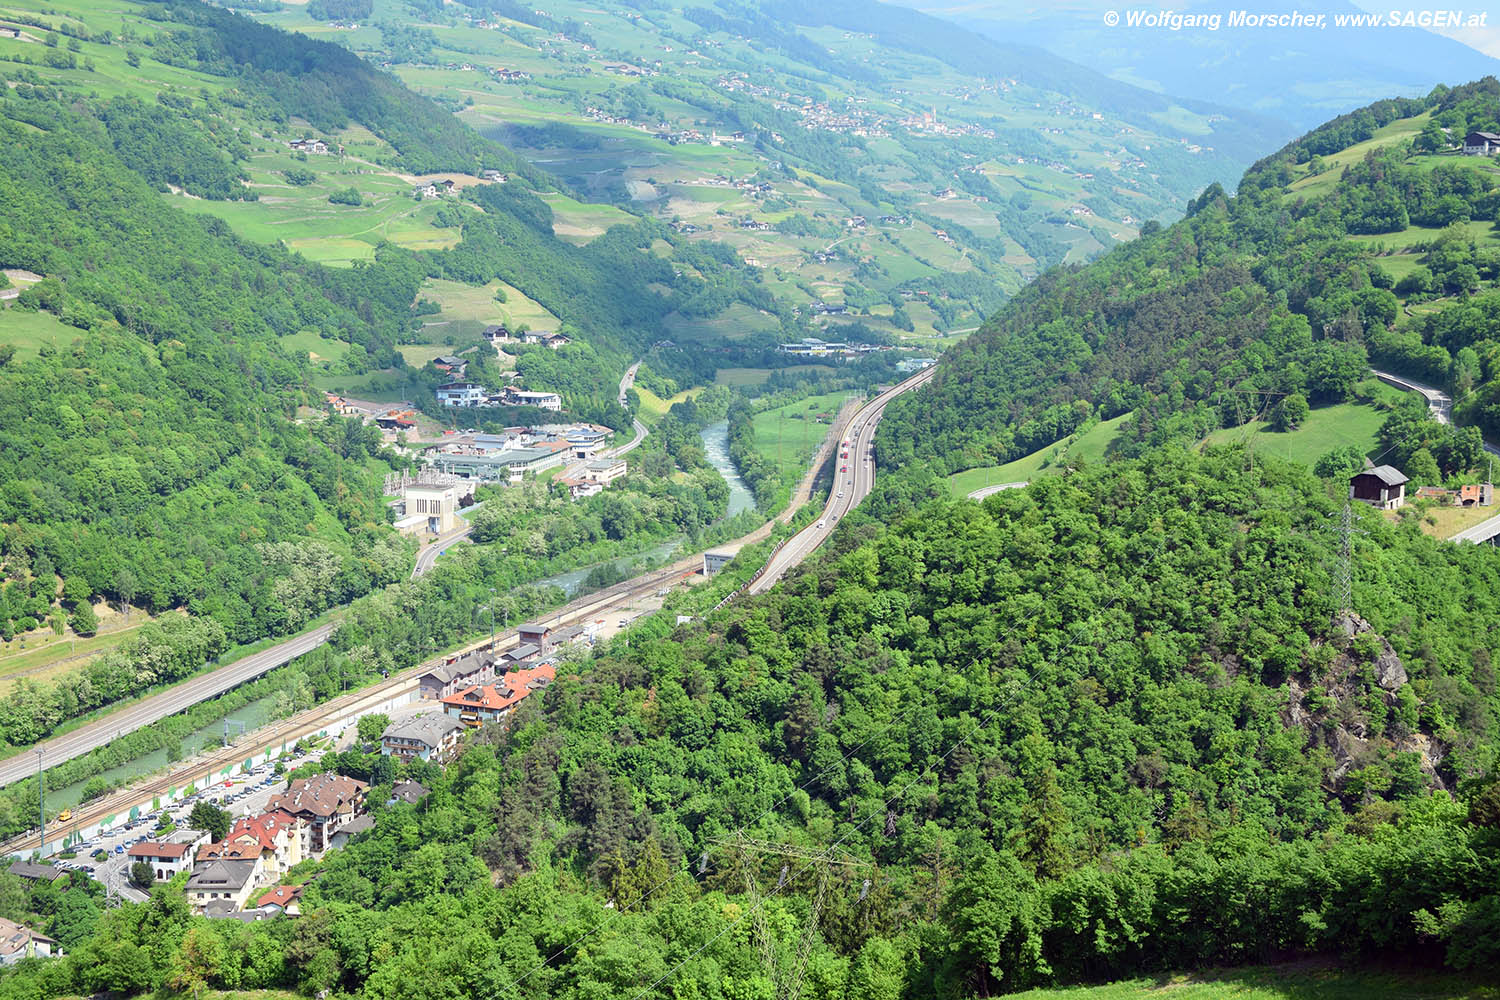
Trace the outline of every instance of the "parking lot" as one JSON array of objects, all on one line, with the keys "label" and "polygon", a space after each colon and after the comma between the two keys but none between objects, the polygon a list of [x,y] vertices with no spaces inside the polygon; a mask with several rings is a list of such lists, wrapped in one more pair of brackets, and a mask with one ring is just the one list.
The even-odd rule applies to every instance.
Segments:
[{"label": "parking lot", "polygon": [[[188,817],[196,803],[207,801],[227,810],[235,818],[261,812],[269,798],[283,787],[283,782],[274,776],[274,763],[266,763],[227,782],[219,782],[161,810],[143,814],[134,821],[74,846],[77,858],[58,860],[58,868],[82,870],[100,881],[114,894],[140,902],[147,896],[129,884],[130,862],[125,852],[135,843],[154,838],[163,814],[180,830],[184,829]],[[287,770],[298,767],[309,759],[306,755],[294,754],[282,762]]]}]

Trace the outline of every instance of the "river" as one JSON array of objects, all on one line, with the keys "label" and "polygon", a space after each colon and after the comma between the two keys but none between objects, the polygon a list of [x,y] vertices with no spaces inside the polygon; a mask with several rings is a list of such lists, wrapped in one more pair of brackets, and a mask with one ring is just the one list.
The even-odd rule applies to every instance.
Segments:
[{"label": "river", "polygon": [[729,457],[727,419],[704,428],[700,433],[707,461],[723,476],[729,487],[729,497],[726,517],[732,517],[754,506],[753,494],[741,477]]},{"label": "river", "polygon": [[[232,742],[243,732],[254,730],[274,720],[273,707],[279,695],[272,694],[230,712],[228,732]],[[167,765],[166,750],[160,749],[104,771],[100,776],[115,786],[126,784],[134,778],[157,771]],[[184,757],[192,757],[210,741],[219,746],[226,732],[225,719],[221,718],[198,729],[183,739],[181,744]],[[62,807],[73,807],[78,805],[84,785],[91,779],[58,788],[51,787],[50,781],[46,791],[46,800],[49,811]]]},{"label": "river", "polygon": [[[700,433],[707,461],[724,477],[730,489],[726,517],[731,517],[754,506],[753,495],[730,460],[728,452],[728,428],[726,419],[705,428]],[[640,553],[612,561],[625,575],[632,575],[671,556],[681,545],[684,535],[675,535]],[[122,784],[133,778],[158,770],[167,764],[165,750],[159,750],[103,772],[102,777],[114,784]],[[274,695],[242,707],[230,715],[235,723],[243,722],[246,729],[252,730],[273,720],[270,711]],[[539,584],[560,587],[570,599],[576,596],[583,582],[595,567],[588,566],[539,580]],[[182,741],[184,755],[191,755],[210,740],[221,739],[224,733],[224,721],[220,719],[201,728]],[[49,808],[76,806],[85,783],[78,783],[46,791]],[[231,724],[231,738],[239,733],[240,725]]]}]

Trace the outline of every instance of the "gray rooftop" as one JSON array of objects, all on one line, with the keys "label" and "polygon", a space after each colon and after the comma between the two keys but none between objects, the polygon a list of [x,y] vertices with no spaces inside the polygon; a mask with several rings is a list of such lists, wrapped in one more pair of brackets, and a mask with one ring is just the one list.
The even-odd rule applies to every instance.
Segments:
[{"label": "gray rooftop", "polygon": [[382,739],[396,739],[419,740],[430,746],[438,746],[444,737],[453,732],[464,730],[464,725],[456,718],[440,713],[433,712],[423,714],[389,725],[382,735]]},{"label": "gray rooftop", "polygon": [[1356,475],[1370,475],[1376,477],[1386,486],[1396,486],[1408,482],[1408,477],[1397,469],[1389,465],[1382,465],[1372,469],[1368,469]]},{"label": "gray rooftop", "polygon": [[255,862],[246,860],[216,860],[199,866],[194,870],[185,887],[188,891],[203,890],[207,891],[236,890],[244,887],[253,877]]}]

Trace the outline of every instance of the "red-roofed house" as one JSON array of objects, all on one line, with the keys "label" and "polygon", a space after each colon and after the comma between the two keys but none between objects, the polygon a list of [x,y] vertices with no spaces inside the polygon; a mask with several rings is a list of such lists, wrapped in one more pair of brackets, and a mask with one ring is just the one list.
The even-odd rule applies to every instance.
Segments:
[{"label": "red-roofed house", "polygon": [[457,717],[468,726],[475,727],[505,718],[513,708],[532,693],[549,685],[555,679],[555,668],[548,662],[529,668],[512,670],[493,684],[470,687],[442,701],[446,713]]},{"label": "red-roofed house", "polygon": [[279,886],[258,897],[256,904],[260,909],[272,912],[284,913],[290,916],[300,916],[300,898],[303,890],[303,886]]},{"label": "red-roofed house", "polygon": [[266,804],[269,811],[282,810],[298,822],[302,837],[302,856],[319,855],[329,846],[329,838],[362,811],[368,784],[345,776],[325,773],[308,778],[292,781],[286,791],[271,798]]},{"label": "red-roofed house", "polygon": [[192,862],[191,844],[160,842],[147,840],[132,845],[126,853],[132,864],[144,862],[151,865],[156,881],[167,881],[180,872],[190,867]]},{"label": "red-roofed house", "polygon": [[271,879],[279,878],[282,872],[303,860],[302,839],[299,820],[286,810],[277,809],[252,817],[245,817],[236,821],[223,841],[207,845],[199,851],[199,861],[216,859],[243,860],[259,859],[261,865],[256,875]]}]

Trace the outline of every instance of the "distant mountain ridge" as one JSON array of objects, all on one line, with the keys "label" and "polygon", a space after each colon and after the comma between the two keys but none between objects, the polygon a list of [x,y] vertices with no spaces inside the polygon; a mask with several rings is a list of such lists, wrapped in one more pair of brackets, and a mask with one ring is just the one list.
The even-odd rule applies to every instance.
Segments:
[{"label": "distant mountain ridge", "polygon": [[[1376,95],[1418,96],[1447,79],[1474,79],[1500,71],[1500,62],[1457,41],[1417,28],[1233,29],[1226,26],[1216,30],[1110,27],[1104,21],[1105,12],[1121,6],[1110,0],[1079,0],[1065,5],[1022,8],[1006,4],[952,2],[948,0],[900,0],[903,4],[1011,44],[1030,44],[1083,64],[1111,78],[1163,93],[1207,97],[1219,105],[1242,108],[1308,129],[1334,115],[1363,105]],[[1226,4],[1196,2],[1172,8],[1175,14],[1228,13]],[[1362,14],[1364,9],[1348,2],[1332,1],[1316,6],[1320,14]],[[1309,5],[1273,0],[1256,8],[1256,13],[1306,11]]]}]

